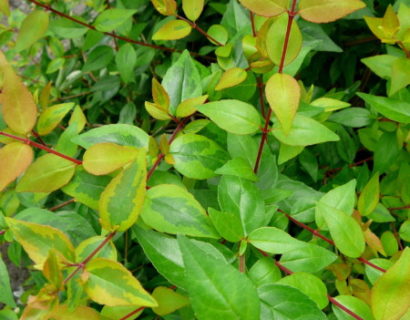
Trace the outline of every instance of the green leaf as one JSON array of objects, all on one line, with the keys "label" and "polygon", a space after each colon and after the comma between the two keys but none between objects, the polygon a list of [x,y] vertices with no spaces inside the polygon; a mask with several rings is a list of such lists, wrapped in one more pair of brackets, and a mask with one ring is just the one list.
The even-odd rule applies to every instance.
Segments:
[{"label": "green leaf", "polygon": [[180,288],[185,289],[186,285],[185,272],[182,254],[176,239],[161,233],[150,230],[146,230],[134,225],[132,229],[139,243],[142,247],[145,254],[154,266],[156,270],[170,282]]},{"label": "green leaf", "polygon": [[406,220],[401,226],[399,232],[400,238],[404,240],[405,241],[410,242],[410,220]]},{"label": "green leaf", "polygon": [[137,62],[137,56],[136,52],[134,48],[130,43],[125,43],[127,44],[122,45],[117,53],[115,57],[116,64],[122,80],[126,83],[132,82],[136,76],[134,70],[134,68]]},{"label": "green leaf", "polygon": [[170,147],[170,153],[173,157],[175,161],[174,165],[177,171],[189,178],[196,179],[207,179],[215,176],[215,170],[225,164],[228,159],[228,153],[213,141],[203,136],[192,134],[185,134],[174,140]]},{"label": "green leaf", "polygon": [[109,142],[124,146],[132,146],[138,148],[148,148],[149,137],[146,132],[139,128],[135,126],[124,124],[112,124],[108,125],[105,125],[101,127],[93,129],[72,139],[73,142],[77,144],[86,149],[93,145],[98,143]]},{"label": "green leaf", "polygon": [[383,275],[377,280],[371,291],[371,305],[374,316],[376,320],[399,319],[403,319],[407,317],[400,318],[407,314],[410,308],[410,286],[408,285],[410,281],[410,274],[409,270],[410,260],[410,248],[406,248],[402,253],[398,261]]},{"label": "green leaf", "polygon": [[309,273],[303,272],[296,272],[281,279],[276,283],[290,286],[299,290],[311,299],[316,303],[319,309],[323,309],[328,305],[327,290],[326,286],[321,279],[316,276]]},{"label": "green leaf", "polygon": [[[1,302],[13,308],[17,307],[16,306],[11,288],[9,275],[8,272],[6,264],[4,263],[1,254],[0,257],[0,286],[3,290],[0,290],[0,302]],[[1,320],[1,316],[0,314],[0,318]]]},{"label": "green leaf", "polygon": [[280,270],[276,265],[272,259],[267,257],[262,257],[253,265],[249,271],[249,276],[251,280],[252,280],[256,287],[259,287],[266,284],[271,283],[277,282],[282,276]]},{"label": "green leaf", "polygon": [[139,152],[137,148],[133,147],[126,146],[122,146],[112,143],[98,143],[88,148],[84,154],[83,162],[83,166],[86,171],[92,174],[97,175],[103,175],[111,173],[118,169],[123,167],[130,162],[134,160],[137,156]]},{"label": "green leaf", "polygon": [[255,133],[260,129],[261,123],[259,114],[253,106],[238,100],[220,100],[218,101],[212,102],[196,107],[199,111],[208,117],[221,128],[231,133],[240,135],[251,134]]},{"label": "green leaf", "polygon": [[95,258],[87,264],[86,269],[85,267],[86,273],[82,276],[85,283],[84,288],[88,296],[94,301],[100,304],[111,306],[119,306],[134,305],[150,307],[155,307],[158,305],[154,298],[148,294],[137,279],[132,274],[132,273],[121,264],[117,262],[103,258]]},{"label": "green leaf", "polygon": [[[384,272],[368,265],[366,263],[365,268],[365,273],[370,283],[373,285],[377,280],[379,278],[384,274]],[[393,264],[394,263],[390,260],[378,258],[375,258],[375,259],[368,260],[373,264],[386,270],[390,268]]]},{"label": "green leaf", "polygon": [[187,22],[182,20],[171,20],[166,23],[156,31],[152,37],[152,40],[176,40],[181,39],[186,37],[191,33],[192,29],[191,25]]},{"label": "green leaf", "polygon": [[265,212],[264,202],[259,189],[251,182],[242,178],[233,176],[223,176],[219,182],[218,189],[218,202],[222,211],[237,215],[241,222],[242,228],[246,235],[258,228],[265,225],[269,221]]},{"label": "green leaf", "polygon": [[[85,260],[94,250],[104,242],[106,238],[102,236],[94,236],[87,239],[80,243],[76,249],[75,248],[76,260],[77,262],[81,262]],[[99,257],[100,258],[104,258],[116,261],[117,259],[117,252],[115,246],[111,240],[109,243],[104,245],[98,252],[94,257],[95,258]]]},{"label": "green leaf", "polygon": [[70,161],[62,158],[53,154],[45,154],[34,161],[28,168],[26,172],[17,185],[16,190],[18,192],[42,192],[47,193],[55,191],[68,183],[74,175],[76,165]]},{"label": "green leaf", "polygon": [[0,13],[1,11],[4,15],[9,16],[10,14],[10,9],[8,0],[0,0]]},{"label": "green leaf", "polygon": [[221,78],[215,87],[215,91],[220,91],[229,88],[233,87],[241,83],[246,80],[247,76],[247,74],[245,70],[244,69],[235,67],[236,68],[231,68],[227,70],[222,74]]},{"label": "green leaf", "polygon": [[367,109],[355,107],[349,108],[336,113],[332,114],[329,118],[330,121],[338,123],[348,127],[352,127],[355,128],[367,126],[371,124],[372,120],[371,113]]},{"label": "green leaf", "polygon": [[[89,29],[77,23],[72,21],[65,18],[58,18],[60,19],[51,20],[50,26],[50,30],[54,33],[59,37],[65,39],[73,39],[78,38],[84,35]],[[78,19],[81,21],[84,19]]]},{"label": "green leaf", "polygon": [[252,168],[246,160],[242,158],[233,158],[233,159],[226,162],[226,164],[221,167],[214,172],[221,175],[228,175],[235,176],[246,179],[247,180],[253,181],[257,181],[258,179],[254,172]]},{"label": "green leaf", "polygon": [[296,80],[292,77],[286,74],[275,73],[267,82],[265,90],[267,99],[271,108],[278,119],[282,127],[285,134],[289,134],[292,127],[292,123],[299,105],[300,99],[300,87]]},{"label": "green leaf", "polygon": [[356,93],[361,98],[373,108],[378,112],[389,119],[399,122],[406,123],[410,123],[410,102],[385,97],[377,96],[372,95],[363,93]]},{"label": "green leaf", "polygon": [[282,284],[268,284],[258,288],[258,294],[262,304],[261,314],[263,319],[294,320],[303,320],[308,319],[323,320],[328,319],[320,310],[315,303],[299,290]]},{"label": "green leaf", "polygon": [[113,9],[108,9],[102,12],[96,19],[94,23],[95,28],[99,31],[104,32],[110,32],[116,29],[126,22],[130,18],[138,11],[136,10],[125,9],[115,8],[111,8]]},{"label": "green leaf", "polygon": [[88,173],[81,167],[77,167],[75,174],[73,178],[70,183],[63,187],[62,190],[63,192],[72,197],[78,202],[83,204],[95,210],[98,210],[98,203],[102,193],[112,178],[108,176],[95,176]]},{"label": "green leaf", "polygon": [[153,298],[158,302],[158,307],[153,308],[153,312],[160,316],[163,316],[172,313],[181,308],[189,304],[189,300],[188,297],[182,295],[169,288],[165,287],[158,287],[154,289],[152,294]]},{"label": "green leaf", "polygon": [[357,10],[364,8],[366,5],[365,3],[359,0],[345,0],[341,1],[337,0],[301,0],[299,3],[299,13],[303,19],[316,23],[326,23],[334,21],[339,19]]},{"label": "green leaf", "polygon": [[141,216],[145,223],[158,231],[173,234],[179,234],[200,237],[220,238],[219,237],[212,225],[210,220],[203,208],[193,196],[193,195],[180,186],[168,184],[163,184],[150,188],[147,192]]},{"label": "green leaf", "polygon": [[336,247],[344,254],[349,257],[356,258],[360,257],[365,248],[365,242],[363,232],[360,226],[356,220],[339,209],[329,206],[323,202],[319,201],[316,208],[318,212],[324,219],[328,227],[333,240],[334,240]]},{"label": "green leaf", "polygon": [[245,235],[240,217],[236,214],[229,212],[223,212],[216,210],[212,208],[208,208],[208,213],[210,217],[213,224],[220,235],[225,239],[231,242],[237,242],[241,240]]},{"label": "green leaf", "polygon": [[22,246],[29,256],[35,263],[38,269],[42,269],[43,265],[47,258],[50,250],[54,249],[69,261],[74,261],[74,248],[67,236],[61,231],[55,228],[48,226],[22,221],[6,217],[6,221],[11,230],[16,241]]},{"label": "green leaf", "polygon": [[385,79],[390,79],[392,75],[392,67],[394,62],[399,58],[395,56],[386,54],[384,55],[378,55],[361,59],[361,63],[362,62],[377,75],[382,78]]},{"label": "green leaf", "polygon": [[295,272],[310,272],[308,273],[318,272],[322,270],[334,262],[338,257],[337,255],[330,251],[318,245],[308,244],[307,246],[297,249],[288,252],[282,255],[280,262],[286,267]]},{"label": "green leaf", "polygon": [[38,134],[42,135],[46,135],[53,131],[58,125],[69,111],[71,111],[75,105],[75,103],[64,103],[62,104],[55,105],[46,109],[41,113],[37,123],[37,130]]},{"label": "green leaf", "polygon": [[253,12],[261,16],[272,17],[280,14],[286,11],[288,4],[288,0],[240,0],[241,4]]},{"label": "green leaf", "polygon": [[42,38],[48,30],[49,20],[49,16],[47,12],[41,10],[37,10],[30,13],[23,21],[19,32],[17,37],[15,50],[19,52],[28,48],[38,40]]},{"label": "green leaf", "polygon": [[114,57],[114,53],[112,48],[111,47],[102,45],[95,48],[91,51],[82,69],[83,72],[87,72],[94,71],[104,68],[109,64]]},{"label": "green leaf", "polygon": [[182,102],[187,99],[202,96],[201,77],[188,51],[186,49],[178,59],[167,71],[163,79],[162,84],[169,96],[171,101],[170,110],[172,114],[175,114],[176,107]]},{"label": "green leaf", "polygon": [[[362,300],[353,296],[341,295],[333,298],[338,302],[357,315],[363,319],[368,320],[374,320],[370,307]],[[332,309],[336,316],[337,320],[353,320],[354,318],[346,313],[345,311],[334,305],[332,305]]]},{"label": "green leaf", "polygon": [[204,0],[182,0],[182,7],[186,17],[192,21],[196,21],[198,19],[202,12],[204,8]]},{"label": "green leaf", "polygon": [[259,320],[260,306],[256,290],[251,281],[245,274],[241,273],[227,262],[222,257],[216,258],[221,254],[211,244],[190,240],[184,237],[179,237],[178,241],[182,252],[186,271],[186,282],[187,288],[196,317],[200,320],[212,320],[216,319],[233,320],[239,319],[254,320]]},{"label": "green leaf", "polygon": [[392,67],[391,85],[388,93],[389,97],[393,95],[410,84],[410,60],[407,58],[399,58],[393,62]]},{"label": "green leaf", "polygon": [[127,165],[117,176],[112,179],[103,192],[99,201],[99,210],[102,226],[107,230],[112,231],[116,230],[121,231],[125,231],[136,222],[143,206],[146,190],[146,154],[141,148],[135,160]]},{"label": "green leaf", "polygon": [[368,182],[361,193],[359,197],[358,204],[358,209],[361,215],[366,216],[373,212],[376,208],[379,201],[380,194],[379,175],[377,172]]},{"label": "green leaf", "polygon": [[306,146],[311,145],[318,144],[330,141],[339,141],[339,137],[332,131],[325,126],[315,120],[308,117],[297,114],[292,124],[292,127],[288,134],[285,133],[283,129],[276,124],[275,125],[272,132],[277,139],[285,144],[293,146]]},{"label": "green leaf", "polygon": [[[268,55],[272,62],[277,65],[280,65],[282,56],[282,53],[285,41],[285,37],[289,18],[288,14],[283,13],[275,20],[269,29],[266,35],[266,47]],[[288,41],[288,47],[286,52],[286,56],[284,61],[284,65],[287,65],[296,59],[302,47],[302,35],[296,21],[294,19],[292,22],[290,34]]]},{"label": "green leaf", "polygon": [[275,227],[262,227],[251,232],[248,237],[248,241],[254,246],[259,249],[272,254],[283,254],[289,252],[293,250],[302,248],[308,246],[302,241],[300,241],[294,238],[284,231]]}]

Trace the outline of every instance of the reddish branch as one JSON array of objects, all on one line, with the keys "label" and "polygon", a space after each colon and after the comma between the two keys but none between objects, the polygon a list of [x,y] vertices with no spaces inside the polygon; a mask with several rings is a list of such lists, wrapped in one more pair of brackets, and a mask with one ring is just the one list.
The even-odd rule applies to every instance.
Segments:
[{"label": "reddish branch", "polygon": [[[130,43],[158,50],[169,52],[183,52],[180,50],[156,45],[141,41],[136,40],[118,35],[113,32],[102,32],[96,29],[94,26],[77,19],[55,9],[48,5],[42,3],[36,0],[27,0],[36,5],[54,13],[64,18],[83,26],[87,28],[95,31],[100,32],[115,39],[121,40]],[[214,58],[206,56],[203,56],[198,53],[190,52],[191,56],[200,57],[209,60],[214,60]]]},{"label": "reddish branch", "polygon": [[[320,238],[330,244],[334,246],[336,246],[335,245],[334,241],[326,237],[316,230],[297,220],[282,210],[279,209],[278,211],[284,214],[288,219],[302,228],[310,232],[314,235]],[[386,272],[386,270],[380,267],[361,257],[358,260],[369,266],[382,272]]]},{"label": "reddish branch", "polygon": [[139,308],[126,315],[120,319],[118,320],[125,320],[136,314],[146,308],[144,307],[139,307]]},{"label": "reddish branch", "polygon": [[41,149],[49,153],[51,153],[59,157],[70,161],[78,165],[82,165],[82,161],[68,156],[63,154],[48,147],[42,144],[33,141],[29,139],[20,137],[4,132],[0,131],[0,135],[19,141],[20,141],[31,146]]},{"label": "reddish branch", "polygon": [[4,233],[7,231],[3,230],[0,230],[0,235],[6,234]]},{"label": "reddish branch", "polygon": [[206,32],[195,23],[179,15],[176,15],[177,18],[186,22],[193,28],[199,32],[207,38],[207,39],[216,44],[219,46],[224,46],[224,45]]},{"label": "reddish branch", "polygon": [[57,211],[57,210],[62,208],[76,201],[75,200],[74,198],[71,199],[66,201],[53,207],[48,210],[53,211]]},{"label": "reddish branch", "polygon": [[364,319],[356,314],[346,307],[340,303],[335,299],[332,297],[328,295],[328,300],[333,304],[338,307],[345,312],[354,318],[354,319],[359,320],[364,320]]},{"label": "reddish branch", "polygon": [[389,208],[390,212],[391,211],[401,210],[410,209],[410,203],[409,205],[401,206],[402,207],[397,207]]},{"label": "reddish branch", "polygon": [[[282,52],[281,58],[279,66],[278,73],[283,73],[286,55],[288,48],[291,31],[293,21],[296,14],[296,6],[297,0],[292,0],[292,5],[290,11],[288,11],[288,22]],[[261,159],[264,146],[266,142],[268,136],[270,119],[272,114],[272,110],[270,107],[265,118],[265,123],[264,127],[262,131],[262,135],[254,168],[254,172],[257,173],[259,169]]]}]

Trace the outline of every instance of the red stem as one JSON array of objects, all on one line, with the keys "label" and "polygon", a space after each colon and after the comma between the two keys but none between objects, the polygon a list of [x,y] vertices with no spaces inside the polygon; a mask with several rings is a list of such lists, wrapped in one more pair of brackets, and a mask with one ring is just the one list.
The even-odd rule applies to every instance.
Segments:
[{"label": "red stem", "polygon": [[193,28],[199,32],[212,42],[213,42],[219,46],[224,46],[224,44],[223,44],[211,36],[201,28],[195,23],[179,15],[176,15],[177,18],[186,22]]},{"label": "red stem", "polygon": [[[288,11],[288,22],[282,51],[281,60],[279,66],[278,73],[283,73],[284,65],[289,42],[292,25],[294,18],[296,14],[296,6],[297,0],[292,0],[292,5],[290,11]],[[262,135],[254,168],[254,173],[257,173],[259,169],[260,163],[262,156],[263,149],[267,139],[269,131],[268,131],[270,120],[272,114],[272,110],[270,107],[265,119],[265,123],[264,127],[262,131]]]},{"label": "red stem", "polygon": [[257,35],[256,27],[255,24],[254,13],[251,11],[249,11],[251,24],[252,29],[252,33],[255,38]]},{"label": "red stem", "polygon": [[70,274],[65,279],[63,282],[65,284],[75,276],[80,270],[84,269],[87,264],[103,247],[115,236],[116,232],[117,231],[113,231],[105,238],[103,242],[88,255],[82,262],[78,264],[77,268]]},{"label": "red stem", "polygon": [[0,235],[6,234],[4,233],[7,231],[3,230],[0,230]]},{"label": "red stem", "polygon": [[402,207],[397,207],[389,208],[389,210],[393,211],[397,210],[401,210],[410,209],[410,203],[409,205],[401,206]]},{"label": "red stem", "polygon": [[3,132],[0,131],[0,135],[16,140],[20,141],[29,145],[43,150],[70,161],[78,165],[82,165],[82,161],[68,156],[61,153],[50,148],[46,146],[33,141],[29,139],[23,138],[10,134]]},{"label": "red stem", "polygon": [[136,314],[146,308],[144,307],[139,307],[139,308],[126,315],[120,319],[118,320],[125,320]]},{"label": "red stem", "polygon": [[[151,44],[141,41],[133,40],[133,39],[121,36],[113,32],[101,32],[102,33],[115,39],[118,39],[127,42],[142,46],[147,47],[158,50],[170,52],[183,52],[180,50]],[[88,24],[57,10],[48,5],[42,3],[36,0],[27,0],[36,5],[52,12],[62,17],[72,21],[85,27],[92,30],[100,32],[93,25]],[[214,61],[215,59],[211,57],[201,55],[192,51],[191,54],[193,56],[205,58],[205,59]]]},{"label": "red stem", "polygon": [[47,210],[52,211],[57,211],[57,210],[66,206],[76,201],[75,200],[74,198],[71,199],[66,201],[53,207]]},{"label": "red stem", "polygon": [[340,303],[335,299],[332,297],[328,295],[328,299],[331,303],[335,305],[348,314],[354,318],[354,319],[359,320],[364,320],[364,319],[356,314],[346,307]]}]

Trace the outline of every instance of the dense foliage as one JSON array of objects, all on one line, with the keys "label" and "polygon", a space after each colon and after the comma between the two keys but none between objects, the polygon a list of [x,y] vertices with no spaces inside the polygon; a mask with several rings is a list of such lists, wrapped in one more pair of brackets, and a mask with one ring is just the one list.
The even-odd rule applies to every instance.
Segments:
[{"label": "dense foliage", "polygon": [[[199,320],[320,319],[409,320],[410,316],[410,199],[410,1],[406,0],[95,0],[21,0],[22,7],[15,8],[5,0],[0,0],[1,23],[0,42],[0,243],[4,257],[0,258],[0,320],[137,319]],[[13,275],[17,266],[28,271],[23,283],[15,283]]]}]

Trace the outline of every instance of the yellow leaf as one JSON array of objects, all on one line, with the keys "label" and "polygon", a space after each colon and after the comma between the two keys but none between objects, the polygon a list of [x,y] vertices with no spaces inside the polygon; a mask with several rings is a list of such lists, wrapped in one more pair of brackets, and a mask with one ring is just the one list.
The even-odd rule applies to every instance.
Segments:
[{"label": "yellow leaf", "polygon": [[241,4],[247,8],[251,11],[261,16],[270,17],[278,15],[286,11],[288,7],[288,0],[240,0]]},{"label": "yellow leaf", "polygon": [[0,0],[0,12],[1,12],[7,16],[11,15],[10,14],[10,10],[8,0]]},{"label": "yellow leaf", "polygon": [[390,4],[387,9],[383,18],[368,17],[364,17],[366,22],[368,26],[375,36],[385,43],[394,44],[397,40],[396,35],[400,28],[400,23],[398,17],[394,11],[392,6]]},{"label": "yellow leaf", "polygon": [[45,225],[22,221],[6,217],[6,223],[10,228],[16,241],[22,246],[32,260],[35,262],[38,269],[42,269],[44,263],[48,257],[50,250],[54,249],[60,255],[69,261],[74,261],[74,247],[65,233],[55,228]]},{"label": "yellow leaf", "polygon": [[147,112],[154,118],[158,120],[170,120],[171,118],[167,111],[164,110],[160,105],[150,102],[145,102],[145,107]]},{"label": "yellow leaf", "polygon": [[50,133],[55,129],[65,116],[75,105],[74,103],[65,103],[61,104],[55,105],[46,109],[40,115],[37,124],[37,128],[38,134],[42,135],[46,135]]},{"label": "yellow leaf", "polygon": [[196,107],[205,103],[205,102],[208,98],[208,95],[204,95],[199,97],[191,98],[185,100],[178,105],[176,109],[176,116],[179,118],[187,117],[191,115],[197,111]]},{"label": "yellow leaf", "polygon": [[109,306],[124,306],[131,305],[151,307],[155,307],[158,305],[154,298],[146,292],[137,279],[132,274],[132,273],[121,264],[114,261],[102,258],[96,258],[87,264],[86,271],[84,288],[89,297],[95,302]]},{"label": "yellow leaf", "polygon": [[159,306],[153,309],[153,313],[154,312],[158,315],[163,316],[172,313],[177,310],[189,304],[189,300],[188,297],[182,295],[169,288],[165,287],[158,287],[154,289],[152,294],[153,298],[157,301]]},{"label": "yellow leaf", "polygon": [[84,128],[87,122],[87,120],[80,106],[77,105],[74,109],[69,121],[69,126],[76,124],[77,126],[77,132],[80,133]]},{"label": "yellow leaf", "polygon": [[138,153],[138,149],[128,146],[122,146],[112,143],[99,143],[94,145],[93,145],[85,152],[83,160],[83,165],[86,171],[92,174],[97,175],[103,175],[108,174],[124,166],[135,159]]},{"label": "yellow leaf", "polygon": [[323,108],[325,112],[330,112],[349,107],[351,103],[349,103],[332,98],[325,97],[321,97],[311,102],[310,105]]},{"label": "yellow leaf", "polygon": [[220,91],[237,85],[241,83],[246,80],[247,76],[247,74],[245,70],[244,69],[235,67],[235,68],[228,69],[228,70],[223,73],[221,78],[215,88],[216,91]]},{"label": "yellow leaf", "polygon": [[186,17],[192,21],[196,21],[198,19],[202,12],[204,7],[204,0],[182,0],[182,4],[184,13],[185,13]]},{"label": "yellow leaf", "polygon": [[184,38],[189,35],[192,29],[192,28],[188,22],[181,20],[173,20],[168,22],[164,25],[157,31],[155,33],[152,38],[154,40],[176,40]]},{"label": "yellow leaf", "polygon": [[157,11],[163,15],[168,15],[166,16],[175,15],[176,13],[176,9],[177,5],[175,0],[151,0],[152,3]]},{"label": "yellow leaf", "polygon": [[15,50],[19,52],[23,50],[28,48],[38,40],[44,36],[47,31],[49,23],[49,17],[47,12],[41,10],[37,10],[32,12],[24,19],[17,37]]},{"label": "yellow leaf", "polygon": [[66,305],[56,305],[48,315],[46,319],[61,320],[101,320],[101,316],[99,314],[96,310],[89,307],[83,306],[79,306],[74,309]]},{"label": "yellow leaf", "polygon": [[0,192],[4,190],[5,187],[16,179],[20,174],[24,172],[31,163],[33,159],[33,151],[31,147],[25,144],[18,142],[13,142],[6,145],[0,149]]},{"label": "yellow leaf", "polygon": [[37,113],[37,108],[34,102],[34,100],[31,94],[14,72],[3,53],[0,50],[0,71],[3,75],[4,80],[1,98],[2,104],[2,111],[5,122],[12,130],[20,134],[26,134],[30,132],[35,125]]},{"label": "yellow leaf", "polygon": [[156,104],[160,106],[163,111],[168,112],[169,107],[170,103],[170,99],[168,94],[161,84],[159,83],[157,79],[153,78],[152,81],[152,94],[155,105]]},{"label": "yellow leaf", "polygon": [[363,8],[366,6],[365,3],[359,0],[301,0],[299,3],[299,13],[303,19],[311,22],[318,23],[326,23],[334,21],[339,19],[353,12]]},{"label": "yellow leaf", "polygon": [[299,105],[300,99],[300,88],[298,83],[291,75],[275,73],[268,81],[265,88],[267,99],[272,109],[279,121],[285,134],[289,133],[291,129],[293,120]]},{"label": "yellow leaf", "polygon": [[135,160],[126,166],[107,186],[101,195],[99,202],[99,211],[103,228],[109,231],[117,230],[124,231],[133,225],[137,220],[143,206],[146,190],[146,153],[141,148]]}]

